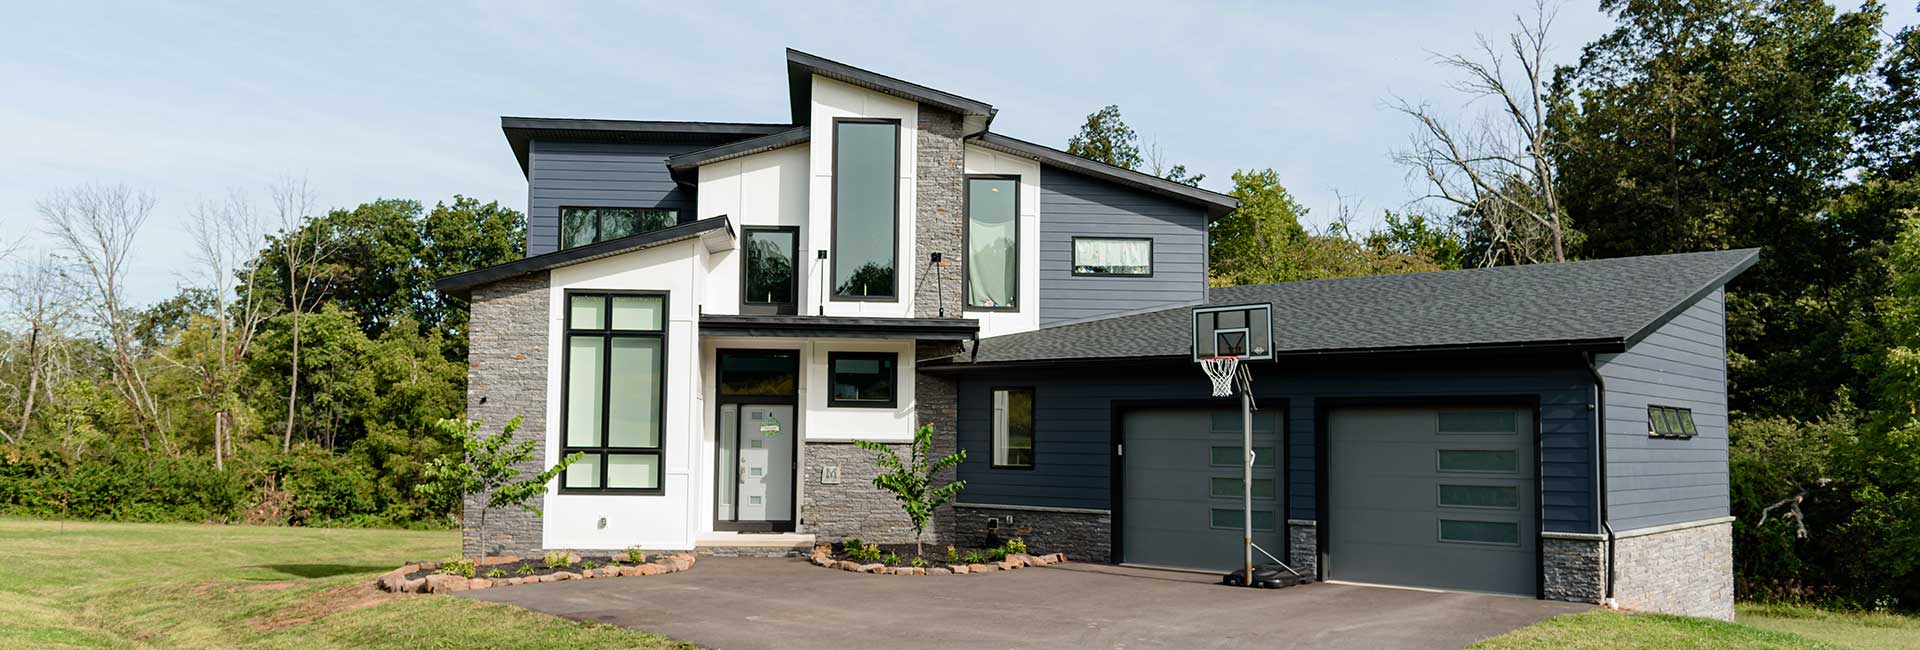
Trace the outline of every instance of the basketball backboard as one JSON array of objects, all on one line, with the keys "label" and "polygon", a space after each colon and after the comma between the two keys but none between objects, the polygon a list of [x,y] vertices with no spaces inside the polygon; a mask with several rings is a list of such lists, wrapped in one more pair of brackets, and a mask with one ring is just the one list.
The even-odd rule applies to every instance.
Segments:
[{"label": "basketball backboard", "polygon": [[1195,361],[1212,357],[1229,356],[1239,357],[1243,361],[1264,361],[1273,359],[1273,342],[1271,315],[1272,308],[1270,303],[1249,304],[1193,308],[1193,356]]}]

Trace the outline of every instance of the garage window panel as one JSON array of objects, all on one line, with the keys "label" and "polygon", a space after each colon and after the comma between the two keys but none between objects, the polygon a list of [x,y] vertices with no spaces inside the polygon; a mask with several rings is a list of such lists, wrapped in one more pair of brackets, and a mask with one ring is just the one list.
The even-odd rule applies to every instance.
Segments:
[{"label": "garage window panel", "polygon": [[1461,485],[1441,484],[1438,488],[1438,505],[1445,507],[1502,509],[1511,510],[1518,507],[1518,489],[1510,486]]},{"label": "garage window panel", "polygon": [[1438,451],[1437,466],[1440,472],[1507,473],[1518,472],[1518,453],[1512,450],[1487,450],[1443,449]]},{"label": "garage window panel", "polygon": [[1518,415],[1512,410],[1478,410],[1476,411],[1441,411],[1437,413],[1437,431],[1443,434],[1514,434],[1518,432]]},{"label": "garage window panel", "polygon": [[[1229,411],[1217,411],[1210,414],[1209,426],[1212,433],[1224,433],[1240,434],[1244,432],[1243,415],[1238,409]],[[1252,421],[1252,429],[1255,434],[1269,434],[1276,431],[1279,417],[1263,414],[1254,414]]]},{"label": "garage window panel", "polygon": [[1471,520],[1439,519],[1438,538],[1444,542],[1514,546],[1519,545],[1519,525],[1511,522],[1475,521]]},{"label": "garage window panel", "polygon": [[[1227,497],[1238,498],[1243,496],[1242,479],[1238,478],[1212,477],[1210,485],[1210,494],[1215,497]],[[1271,499],[1275,497],[1276,493],[1274,480],[1270,479],[1257,478],[1252,481],[1252,496],[1257,499]]]},{"label": "garage window panel", "polygon": [[[1213,446],[1211,450],[1210,465],[1217,466],[1240,467],[1243,463],[1245,449],[1240,446]],[[1254,450],[1254,467],[1274,467],[1276,463],[1274,447],[1256,446]]]},{"label": "garage window panel", "polygon": [[[1245,524],[1245,511],[1241,509],[1211,508],[1211,518],[1210,527],[1217,529],[1242,530]],[[1252,522],[1254,531],[1272,531],[1276,529],[1276,520],[1275,513],[1269,510],[1253,510],[1252,515]]]}]

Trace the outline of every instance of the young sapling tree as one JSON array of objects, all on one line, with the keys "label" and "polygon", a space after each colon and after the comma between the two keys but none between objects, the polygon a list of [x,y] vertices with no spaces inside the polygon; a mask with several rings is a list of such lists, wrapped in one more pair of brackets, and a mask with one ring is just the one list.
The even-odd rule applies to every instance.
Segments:
[{"label": "young sapling tree", "polygon": [[917,430],[910,448],[910,458],[904,462],[890,446],[870,441],[855,441],[855,446],[875,453],[882,470],[873,480],[873,485],[894,495],[908,516],[916,536],[916,557],[922,556],[922,536],[936,509],[952,501],[965,486],[964,480],[934,487],[937,474],[962,462],[966,456],[965,449],[932,461],[932,425],[924,425]]},{"label": "young sapling tree", "polygon": [[454,437],[461,450],[435,459],[423,471],[428,481],[415,487],[424,496],[437,499],[459,499],[464,504],[469,496],[476,497],[480,512],[476,534],[480,542],[479,553],[482,558],[490,553],[490,541],[486,534],[487,515],[492,508],[512,507],[541,515],[537,498],[544,493],[546,484],[584,455],[578,452],[568,455],[547,469],[529,477],[523,477],[519,465],[535,459],[536,445],[534,440],[514,441],[513,436],[523,420],[516,415],[500,432],[489,435],[476,435],[482,423],[478,420],[440,419],[433,428],[442,435]]}]

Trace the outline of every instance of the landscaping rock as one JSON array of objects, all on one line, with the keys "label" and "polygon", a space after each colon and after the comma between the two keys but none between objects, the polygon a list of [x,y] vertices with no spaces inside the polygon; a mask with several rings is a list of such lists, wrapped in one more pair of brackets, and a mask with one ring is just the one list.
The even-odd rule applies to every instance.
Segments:
[{"label": "landscaping rock", "polygon": [[433,574],[426,576],[424,591],[435,594],[464,591],[469,588],[469,580],[460,576],[444,574]]},{"label": "landscaping rock", "polygon": [[618,575],[625,577],[629,577],[643,575],[641,572],[642,568],[641,566],[623,566],[618,568]]},{"label": "landscaping rock", "polygon": [[969,564],[967,567],[970,573],[985,573],[994,569],[984,564]]},{"label": "landscaping rock", "polygon": [[1030,565],[1043,566],[1049,565],[1053,563],[1051,555],[1044,555],[1040,556],[1032,556],[1029,560]]},{"label": "landscaping rock", "polygon": [[576,573],[563,571],[550,575],[557,581],[575,580],[582,579],[580,575]]},{"label": "landscaping rock", "polygon": [[670,572],[667,567],[657,564],[648,564],[639,567],[638,575],[646,576],[659,575]]},{"label": "landscaping rock", "polygon": [[936,567],[925,569],[925,575],[950,575],[954,573],[952,570],[945,568]]},{"label": "landscaping rock", "polygon": [[431,571],[439,568],[440,564],[437,562],[422,562],[417,565],[417,570],[422,570]]},{"label": "landscaping rock", "polygon": [[596,573],[597,577],[616,577],[620,575],[622,567],[612,566],[597,568]]},{"label": "landscaping rock", "polygon": [[812,557],[811,562],[817,566],[828,567],[833,565],[836,562],[829,557],[831,556],[817,554]]},{"label": "landscaping rock", "polygon": [[537,576],[537,582],[547,583],[556,582],[562,579],[558,577],[558,574],[544,574],[546,575]]},{"label": "landscaping rock", "polygon": [[966,574],[970,572],[970,568],[966,565],[961,565],[957,564],[955,565],[950,565],[946,568],[953,574]]},{"label": "landscaping rock", "polygon": [[858,572],[863,570],[863,565],[850,561],[839,561],[833,566],[845,571]]},{"label": "landscaping rock", "polygon": [[669,561],[674,571],[684,571],[690,569],[693,565],[695,561],[695,556],[690,553],[677,553],[670,557]]},{"label": "landscaping rock", "polygon": [[382,590],[390,592],[399,592],[401,586],[405,581],[404,573],[398,570],[381,575],[376,581],[377,586]]},{"label": "landscaping rock", "polygon": [[492,580],[481,578],[475,578],[468,581],[467,589],[471,590],[475,590],[491,588],[494,584]]},{"label": "landscaping rock", "polygon": [[420,593],[424,591],[426,582],[425,578],[417,578],[404,581],[399,590],[403,593]]},{"label": "landscaping rock", "polygon": [[514,563],[518,562],[522,559],[517,556],[492,556],[479,558],[475,562],[476,566],[489,566]]},{"label": "landscaping rock", "polygon": [[884,573],[887,571],[887,567],[883,564],[877,563],[872,563],[870,564],[862,565],[859,571],[866,573]]}]

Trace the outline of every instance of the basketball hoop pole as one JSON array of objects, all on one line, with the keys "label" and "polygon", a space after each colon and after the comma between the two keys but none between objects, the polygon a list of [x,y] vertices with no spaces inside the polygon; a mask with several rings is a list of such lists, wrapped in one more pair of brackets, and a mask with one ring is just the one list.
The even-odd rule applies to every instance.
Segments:
[{"label": "basketball hoop pole", "polygon": [[1249,587],[1255,586],[1253,578],[1253,510],[1251,489],[1254,461],[1252,435],[1251,404],[1250,390],[1243,389],[1240,393],[1243,419],[1243,505],[1244,527],[1243,547],[1244,559],[1244,584]]}]

